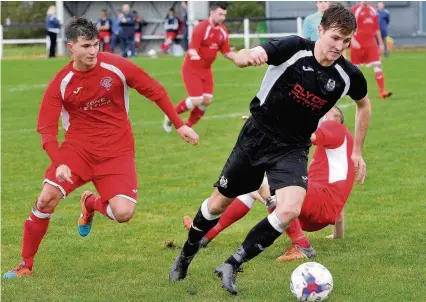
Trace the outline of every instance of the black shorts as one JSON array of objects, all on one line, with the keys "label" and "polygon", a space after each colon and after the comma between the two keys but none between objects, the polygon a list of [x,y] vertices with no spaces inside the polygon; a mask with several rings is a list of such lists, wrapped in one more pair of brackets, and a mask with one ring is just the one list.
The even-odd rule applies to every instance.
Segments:
[{"label": "black shorts", "polygon": [[307,189],[308,180],[307,177],[307,167],[309,146],[305,146],[284,144],[273,139],[257,128],[251,118],[249,118],[240,133],[238,140],[227,161],[218,180],[214,185],[219,191],[223,195],[229,198],[233,198],[259,189],[266,171],[268,180],[271,190],[275,190],[289,186],[298,186]]}]

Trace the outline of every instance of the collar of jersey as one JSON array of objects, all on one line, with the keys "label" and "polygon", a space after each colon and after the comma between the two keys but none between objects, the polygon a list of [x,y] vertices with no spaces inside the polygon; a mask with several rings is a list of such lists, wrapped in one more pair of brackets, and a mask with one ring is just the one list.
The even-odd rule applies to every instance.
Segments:
[{"label": "collar of jersey", "polygon": [[97,62],[95,66],[91,69],[87,71],[80,71],[73,68],[73,61],[70,62],[69,65],[70,70],[76,75],[83,76],[81,77],[86,77],[91,76],[96,73],[96,72],[99,68],[101,62],[100,61],[99,54],[97,57]]},{"label": "collar of jersey", "polygon": [[334,67],[334,66],[340,58],[339,58],[335,61],[329,66],[324,66],[320,64],[317,60],[315,56],[315,52],[314,50],[315,46],[315,42],[314,41],[310,41],[311,45],[310,44],[310,49],[312,52],[313,63],[317,68],[318,69],[329,69]]}]

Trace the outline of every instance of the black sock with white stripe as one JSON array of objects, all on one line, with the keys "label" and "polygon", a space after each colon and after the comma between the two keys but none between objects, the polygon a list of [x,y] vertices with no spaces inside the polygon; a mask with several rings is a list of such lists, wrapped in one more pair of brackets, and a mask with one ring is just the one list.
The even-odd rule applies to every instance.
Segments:
[{"label": "black sock with white stripe", "polygon": [[281,223],[278,218],[274,210],[274,212],[264,219],[251,229],[246,238],[242,244],[234,254],[224,262],[230,264],[236,267],[240,267],[243,263],[248,261],[257,256],[273,243],[283,232],[285,228],[281,227]]},{"label": "black sock with white stripe", "polygon": [[193,220],[191,227],[188,233],[188,239],[185,243],[183,248],[183,252],[185,256],[192,256],[196,254],[199,249],[199,244],[202,238],[218,223],[220,215],[213,215],[209,213],[207,205],[209,199],[206,199],[202,204],[196,215]]}]

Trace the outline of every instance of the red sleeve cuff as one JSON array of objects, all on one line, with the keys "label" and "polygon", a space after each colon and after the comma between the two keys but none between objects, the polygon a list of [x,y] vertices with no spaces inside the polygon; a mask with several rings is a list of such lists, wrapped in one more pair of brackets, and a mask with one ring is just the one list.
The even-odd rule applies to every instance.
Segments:
[{"label": "red sleeve cuff", "polygon": [[155,102],[159,108],[163,111],[174,125],[176,129],[177,129],[183,126],[184,124],[183,120],[180,117],[177,113],[170,99],[167,95],[164,95],[164,96],[157,100]]},{"label": "red sleeve cuff", "polygon": [[315,138],[315,142],[314,140],[313,145],[321,145],[323,141],[324,137],[324,135],[323,131],[320,130],[322,129],[318,129],[314,132],[316,136]]},{"label": "red sleeve cuff", "polygon": [[56,167],[60,165],[59,146],[57,141],[49,141],[43,145],[44,150],[45,150],[49,157],[52,162]]}]

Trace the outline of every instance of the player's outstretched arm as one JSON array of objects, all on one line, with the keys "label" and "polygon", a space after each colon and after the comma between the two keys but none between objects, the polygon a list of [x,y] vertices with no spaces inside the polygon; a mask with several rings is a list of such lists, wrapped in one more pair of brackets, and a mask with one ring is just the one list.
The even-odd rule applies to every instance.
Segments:
[{"label": "player's outstretched arm", "polygon": [[270,189],[269,184],[265,183],[263,183],[258,190],[251,192],[250,194],[254,199],[259,201],[266,205],[266,201],[270,196]]},{"label": "player's outstretched arm", "polygon": [[191,128],[185,125],[184,125],[177,129],[177,132],[182,139],[188,143],[192,144],[193,145],[197,145],[199,141],[199,138],[197,133]]},{"label": "player's outstretched arm", "polygon": [[165,89],[161,84],[146,73],[138,66],[129,60],[119,57],[115,57],[117,63],[122,69],[126,78],[126,83],[132,88],[137,90],[140,94],[153,102],[161,109],[174,125],[180,137],[187,142],[194,145],[198,144],[199,139],[197,134],[190,127],[186,126],[176,111]]},{"label": "player's outstretched arm", "polygon": [[193,145],[197,145],[199,141],[199,138],[196,132],[191,128],[185,125],[181,118],[176,112],[170,99],[167,94],[166,94],[156,100],[152,98],[152,101],[156,103],[159,108],[164,112],[173,124],[177,130],[177,132],[182,139],[188,143],[190,143]]},{"label": "player's outstretched arm", "polygon": [[265,205],[266,205],[266,202],[265,201],[259,193],[258,191],[254,191],[250,193],[250,196],[254,199],[259,201]]},{"label": "player's outstretched arm", "polygon": [[371,115],[371,106],[370,101],[368,96],[365,96],[364,98],[356,102],[357,107],[356,109],[355,126],[354,147],[352,155],[352,159],[355,165],[355,169],[358,173],[357,178],[357,183],[363,184],[366,174],[366,165],[364,160],[362,156],[362,152],[363,146],[368,128]]},{"label": "player's outstretched arm", "polygon": [[318,128],[311,136],[311,142],[315,145],[321,145],[327,147],[325,148],[334,149],[340,147],[343,143],[345,139],[345,129],[340,122],[333,120],[327,120],[322,122]]},{"label": "player's outstretched arm", "polygon": [[260,46],[250,49],[243,49],[238,52],[235,56],[233,62],[234,60],[235,65],[241,68],[247,67],[250,66],[260,66],[264,64],[268,61],[268,56],[264,48]]},{"label": "player's outstretched arm", "polygon": [[206,32],[206,28],[204,24],[202,23],[198,23],[194,28],[192,33],[191,40],[189,47],[188,52],[187,52],[190,59],[191,60],[200,60],[201,58],[198,53],[199,50],[201,46],[201,42],[203,41],[204,36]]},{"label": "player's outstretched arm", "polygon": [[230,59],[228,60],[234,61],[236,54],[235,52],[231,51],[229,52],[228,52],[224,54],[225,58]]},{"label": "player's outstretched arm", "polygon": [[327,236],[326,237],[326,238],[331,239],[340,239],[344,238],[344,219],[345,219],[344,215],[344,211],[342,208],[342,211],[337,219],[335,224],[333,225],[332,226],[332,234]]},{"label": "player's outstretched arm", "polygon": [[188,50],[188,53],[190,60],[199,60],[201,59],[196,49],[191,48],[191,49]]},{"label": "player's outstretched arm", "polygon": [[381,35],[380,30],[378,30],[375,32],[376,40],[377,38],[379,48],[381,53],[385,52],[384,51],[384,42]]},{"label": "player's outstretched arm", "polygon": [[343,208],[334,226],[333,227],[333,238],[336,239],[344,238],[344,221],[345,219],[344,214],[344,210]]},{"label": "player's outstretched arm", "polygon": [[37,130],[40,134],[43,148],[46,152],[54,165],[59,166],[60,165],[59,146],[57,137],[58,133],[58,123],[62,107],[62,100],[59,88],[60,85],[56,76],[49,84],[44,94],[39,112],[37,124]]}]

